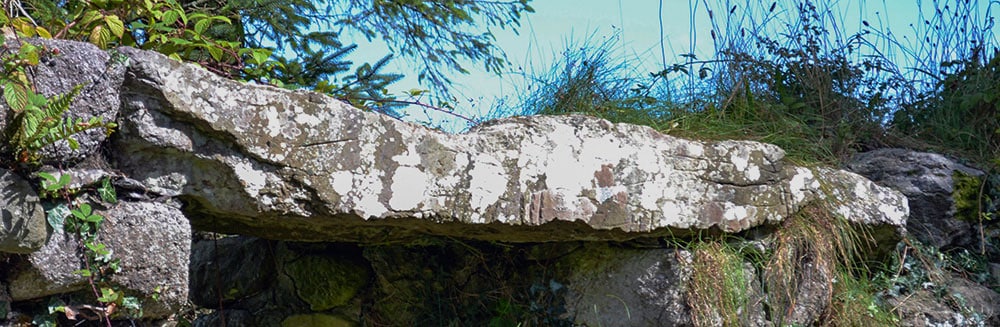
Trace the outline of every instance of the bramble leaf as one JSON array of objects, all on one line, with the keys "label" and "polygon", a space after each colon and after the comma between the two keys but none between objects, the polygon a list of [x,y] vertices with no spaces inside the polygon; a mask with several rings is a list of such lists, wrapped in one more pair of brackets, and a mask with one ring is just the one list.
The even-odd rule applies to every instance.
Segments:
[{"label": "bramble leaf", "polygon": [[124,24],[120,18],[116,15],[109,15],[104,17],[104,20],[113,35],[118,38],[122,37],[125,29]]},{"label": "bramble leaf", "polygon": [[10,108],[16,112],[22,112],[28,101],[27,90],[23,84],[14,81],[7,80],[3,88],[5,100]]}]

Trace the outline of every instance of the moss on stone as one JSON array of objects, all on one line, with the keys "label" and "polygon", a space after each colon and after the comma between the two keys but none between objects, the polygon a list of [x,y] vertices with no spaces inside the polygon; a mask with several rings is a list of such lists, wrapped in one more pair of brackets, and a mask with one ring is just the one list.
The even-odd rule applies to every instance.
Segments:
[{"label": "moss on stone", "polygon": [[331,315],[323,314],[301,314],[288,317],[282,321],[281,326],[284,327],[351,327],[356,325],[356,324],[343,318]]},{"label": "moss on stone", "polygon": [[952,173],[953,188],[952,199],[953,199],[956,211],[954,217],[960,220],[970,222],[978,222],[979,218],[981,197],[980,196],[983,180],[978,177],[966,174],[957,170]]},{"label": "moss on stone", "polygon": [[296,292],[300,299],[308,303],[313,311],[322,311],[345,305],[351,300],[360,289],[364,287],[369,279],[368,269],[360,264],[350,260],[341,260],[337,258],[315,255],[305,255],[285,265],[285,271],[295,284]]}]

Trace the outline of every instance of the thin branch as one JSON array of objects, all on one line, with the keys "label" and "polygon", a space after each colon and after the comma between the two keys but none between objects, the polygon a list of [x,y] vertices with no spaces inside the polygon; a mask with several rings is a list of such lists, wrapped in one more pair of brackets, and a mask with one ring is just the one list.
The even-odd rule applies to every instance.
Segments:
[{"label": "thin branch", "polygon": [[[352,98],[350,99],[358,100],[382,102],[395,103],[399,104],[414,105],[447,114],[464,120],[472,124],[477,124],[479,123],[475,120],[466,116],[454,112],[454,111],[443,108],[425,103],[418,100],[407,100],[387,99],[383,99],[359,97]],[[349,99],[340,99],[346,101]]]}]

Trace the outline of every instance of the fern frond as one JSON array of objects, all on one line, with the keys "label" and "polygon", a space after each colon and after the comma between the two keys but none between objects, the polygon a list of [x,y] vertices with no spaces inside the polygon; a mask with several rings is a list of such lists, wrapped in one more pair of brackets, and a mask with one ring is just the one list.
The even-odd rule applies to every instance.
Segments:
[{"label": "fern frond", "polygon": [[83,83],[76,86],[70,91],[66,93],[53,96],[48,101],[45,114],[48,117],[60,117],[69,109],[73,99],[79,94],[83,87]]}]

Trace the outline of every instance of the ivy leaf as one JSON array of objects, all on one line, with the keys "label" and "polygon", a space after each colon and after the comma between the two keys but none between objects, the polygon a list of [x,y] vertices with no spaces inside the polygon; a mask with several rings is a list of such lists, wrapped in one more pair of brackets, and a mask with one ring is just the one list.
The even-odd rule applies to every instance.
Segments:
[{"label": "ivy leaf", "polygon": [[102,200],[107,203],[117,203],[117,197],[115,189],[110,182],[110,178],[106,177],[102,180],[102,185],[98,189],[98,193]]},{"label": "ivy leaf", "polygon": [[71,214],[70,210],[65,203],[61,203],[46,212],[47,221],[50,227],[52,227],[54,231],[60,233],[64,231],[65,218]]}]

